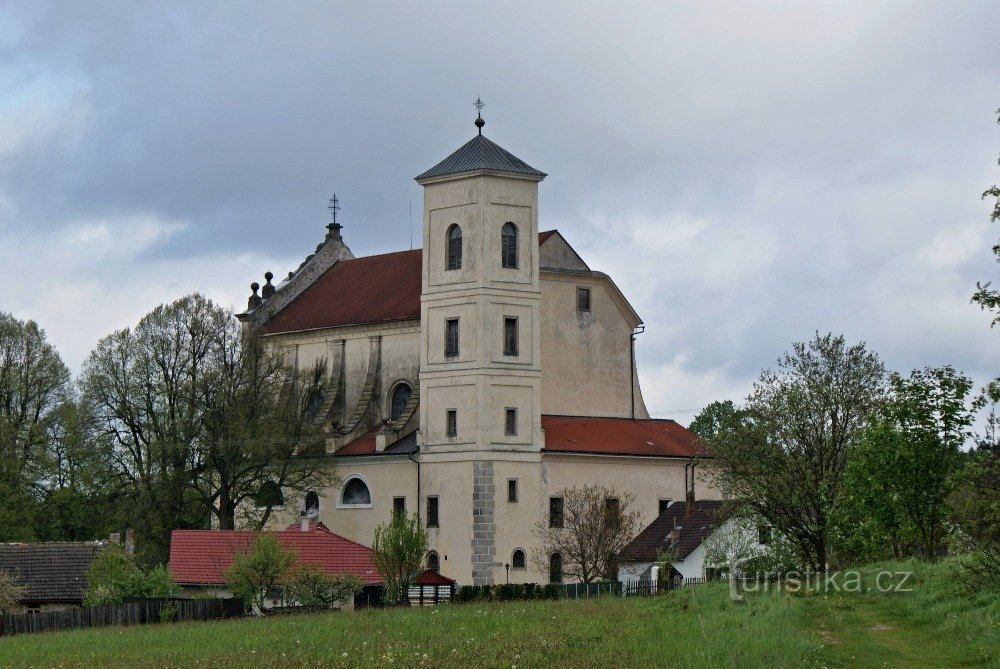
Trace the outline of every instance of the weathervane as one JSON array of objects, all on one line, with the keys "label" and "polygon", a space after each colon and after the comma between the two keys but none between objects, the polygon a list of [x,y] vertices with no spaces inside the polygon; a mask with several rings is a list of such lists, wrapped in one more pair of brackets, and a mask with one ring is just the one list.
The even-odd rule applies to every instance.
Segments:
[{"label": "weathervane", "polygon": [[486,105],[477,94],[477,98],[473,105],[477,108],[477,118],[474,124],[477,126],[480,136],[482,133],[482,129],[485,124],[485,120],[481,116],[481,111]]},{"label": "weathervane", "polygon": [[337,214],[341,208],[339,201],[335,193],[330,199],[328,205],[328,209],[332,217],[332,224],[337,225]]}]

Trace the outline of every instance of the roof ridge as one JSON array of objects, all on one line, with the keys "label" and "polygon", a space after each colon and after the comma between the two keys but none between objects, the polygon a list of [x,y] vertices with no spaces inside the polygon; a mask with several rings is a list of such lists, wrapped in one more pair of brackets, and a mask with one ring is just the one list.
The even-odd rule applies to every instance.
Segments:
[{"label": "roof ridge", "polygon": [[641,422],[662,422],[678,424],[676,420],[665,418],[638,418],[614,416],[590,416],[576,415],[546,414],[542,413],[541,416],[552,418],[569,418],[595,420],[617,420]]}]

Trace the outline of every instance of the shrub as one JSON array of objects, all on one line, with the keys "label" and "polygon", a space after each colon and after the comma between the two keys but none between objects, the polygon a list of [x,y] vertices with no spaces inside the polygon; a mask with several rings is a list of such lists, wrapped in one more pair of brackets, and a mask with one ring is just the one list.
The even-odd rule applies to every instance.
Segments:
[{"label": "shrub", "polygon": [[358,576],[347,573],[330,574],[317,565],[303,565],[293,572],[288,584],[288,597],[304,606],[320,606],[328,608],[332,608],[341,602],[353,601],[354,596],[363,591],[364,583]]},{"label": "shrub", "polygon": [[542,587],[541,598],[546,599],[555,600],[560,598],[560,591],[559,587],[554,584],[547,584]]},{"label": "shrub", "polygon": [[17,584],[11,575],[4,571],[0,570],[0,614],[12,612],[18,604],[26,589],[25,587]]},{"label": "shrub", "polygon": [[284,548],[275,536],[268,534],[258,536],[249,552],[236,555],[233,562],[225,572],[225,579],[235,595],[243,600],[245,606],[260,613],[262,612],[269,592],[284,582],[296,558],[295,552]]},{"label": "shrub", "polygon": [[126,598],[166,598],[176,595],[179,588],[167,569],[162,564],[145,573],[138,567],[133,557],[125,553],[121,546],[112,544],[97,555],[87,573],[88,588],[85,593],[83,602],[85,606],[97,606],[120,603]]}]

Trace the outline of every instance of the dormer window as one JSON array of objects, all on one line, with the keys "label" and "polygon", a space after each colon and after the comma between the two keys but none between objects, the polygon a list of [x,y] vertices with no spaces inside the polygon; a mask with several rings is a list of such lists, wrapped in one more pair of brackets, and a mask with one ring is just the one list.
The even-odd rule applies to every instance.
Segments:
[{"label": "dormer window", "polygon": [[502,268],[517,268],[518,264],[517,253],[517,228],[512,222],[507,222],[502,226],[501,243]]},{"label": "dormer window", "polygon": [[462,233],[461,228],[456,224],[452,224],[447,231],[447,259],[446,270],[456,270],[461,268],[462,264]]}]

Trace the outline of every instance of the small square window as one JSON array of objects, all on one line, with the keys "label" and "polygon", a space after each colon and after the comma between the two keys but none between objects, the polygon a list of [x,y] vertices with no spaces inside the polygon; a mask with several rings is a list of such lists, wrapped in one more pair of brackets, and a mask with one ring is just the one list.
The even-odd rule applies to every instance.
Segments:
[{"label": "small square window", "polygon": [[550,497],[549,526],[553,528],[562,528],[564,523],[563,512],[563,497]]},{"label": "small square window", "polygon": [[439,517],[438,513],[439,507],[439,501],[437,496],[427,497],[427,527],[439,527]]},{"label": "small square window", "polygon": [[577,290],[577,310],[581,312],[589,312],[591,309],[591,293],[590,288],[578,287]]},{"label": "small square window", "polygon": [[504,317],[504,337],[503,348],[505,356],[518,356],[518,319],[514,317]]},{"label": "small square window", "polygon": [[670,505],[672,501],[671,499],[666,499],[660,498],[658,505],[658,514],[664,513]]},{"label": "small square window", "polygon": [[457,410],[453,409],[446,410],[446,437],[457,437]]},{"label": "small square window", "polygon": [[514,408],[507,408],[505,412],[505,435],[510,436],[517,436],[517,410]]},{"label": "small square window", "polygon": [[518,503],[518,483],[517,479],[508,479],[508,490],[507,499],[508,503]]},{"label": "small square window", "polygon": [[393,512],[397,514],[405,514],[405,497],[393,497]]},{"label": "small square window", "polygon": [[446,319],[445,338],[445,357],[451,358],[459,356],[459,319]]}]

